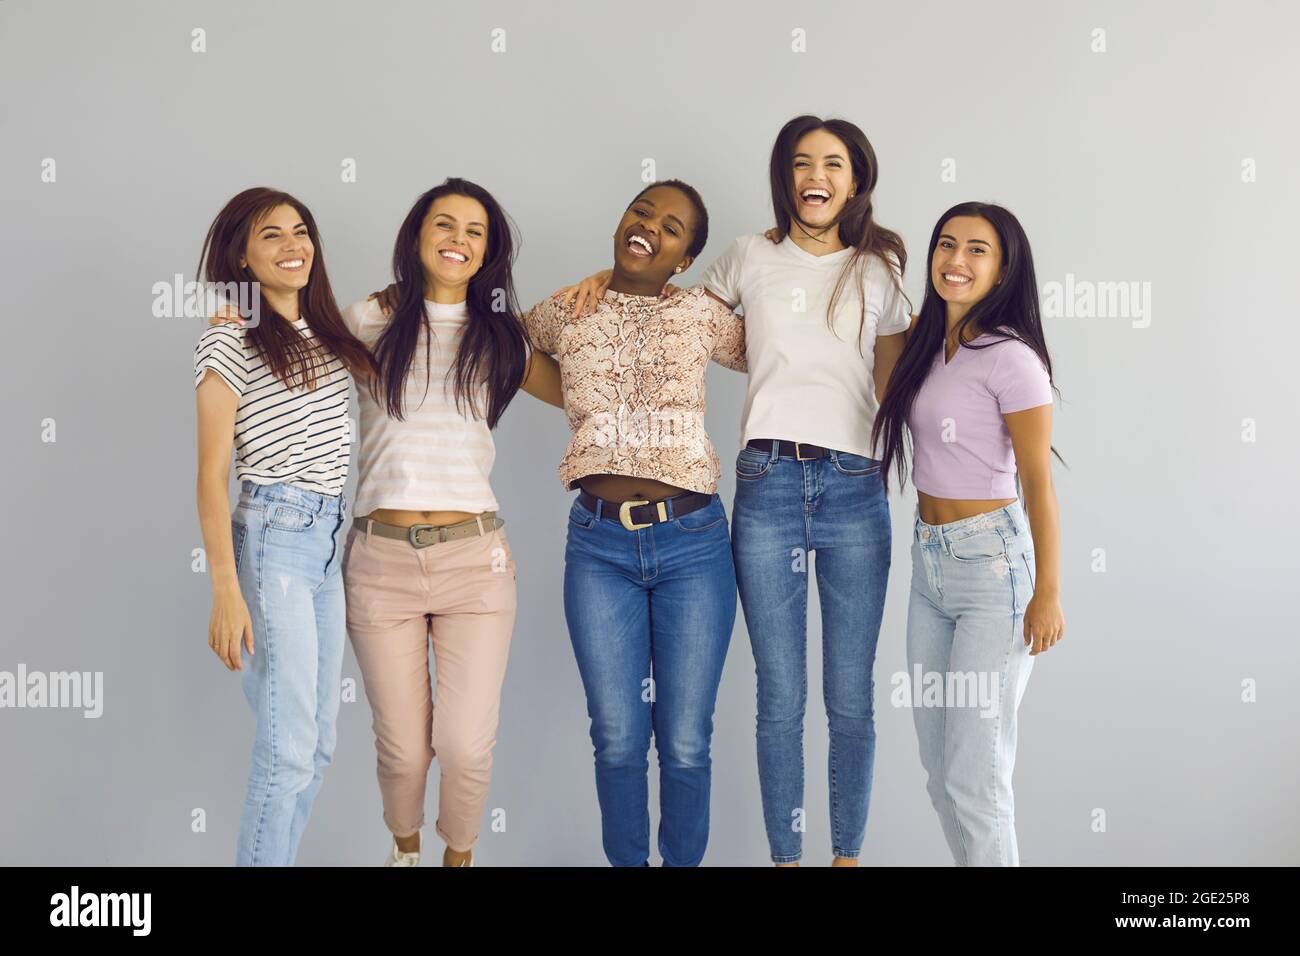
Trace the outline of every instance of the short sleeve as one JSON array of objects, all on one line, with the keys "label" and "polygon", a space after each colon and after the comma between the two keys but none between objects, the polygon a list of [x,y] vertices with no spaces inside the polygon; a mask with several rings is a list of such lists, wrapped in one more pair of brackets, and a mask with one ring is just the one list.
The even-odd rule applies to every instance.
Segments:
[{"label": "short sleeve", "polygon": [[559,350],[560,331],[565,320],[562,296],[558,292],[538,303],[526,312],[521,319],[530,342],[538,350],[549,355],[556,355]]},{"label": "short sleeve", "polygon": [[1053,399],[1049,374],[1035,352],[1022,342],[1011,340],[990,346],[998,351],[989,379],[989,388],[997,400],[1000,413],[1007,414],[1032,408],[1052,404]]},{"label": "short sleeve", "polygon": [[902,289],[902,278],[897,257],[891,253],[888,258],[886,273],[882,281],[886,282],[876,333],[878,337],[898,334],[909,330],[911,322],[907,300]]},{"label": "short sleeve", "polygon": [[340,315],[346,328],[352,336],[360,340],[368,300],[362,300],[353,303],[341,311]]},{"label": "short sleeve", "polygon": [[701,301],[701,306],[707,310],[713,335],[712,342],[711,359],[729,369],[742,372],[748,371],[747,364],[745,329],[743,318],[731,309],[709,296],[703,288],[696,287],[695,291]]},{"label": "short sleeve", "polygon": [[740,303],[742,283],[742,269],[747,237],[741,237],[734,241],[706,270],[701,281],[704,288],[728,304],[734,307]]},{"label": "short sleeve", "polygon": [[343,323],[351,335],[370,349],[387,323],[377,300],[373,299],[362,299],[346,307],[340,313]]},{"label": "short sleeve", "polygon": [[209,369],[215,372],[237,395],[242,396],[248,380],[248,368],[244,350],[244,331],[233,322],[207,327],[200,337],[195,350],[195,389],[200,385]]}]

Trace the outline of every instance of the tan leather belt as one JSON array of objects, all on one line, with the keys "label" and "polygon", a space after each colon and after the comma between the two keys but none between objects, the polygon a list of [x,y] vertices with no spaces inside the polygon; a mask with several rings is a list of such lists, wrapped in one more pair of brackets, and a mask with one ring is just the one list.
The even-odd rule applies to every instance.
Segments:
[{"label": "tan leather belt", "polygon": [[448,525],[419,524],[406,527],[390,525],[365,517],[354,517],[353,527],[362,532],[408,542],[411,546],[418,549],[450,541],[489,534],[504,525],[504,520],[498,517],[494,511],[487,511],[461,522]]}]

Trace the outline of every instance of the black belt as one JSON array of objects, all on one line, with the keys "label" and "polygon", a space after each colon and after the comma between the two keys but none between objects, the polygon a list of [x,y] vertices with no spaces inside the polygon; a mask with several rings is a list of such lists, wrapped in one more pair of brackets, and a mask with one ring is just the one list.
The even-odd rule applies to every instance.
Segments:
[{"label": "black belt", "polygon": [[670,520],[665,504],[666,500],[672,502],[672,517],[679,517],[704,507],[712,502],[713,495],[693,491],[689,491],[655,502],[643,499],[620,502],[601,499],[582,489],[578,499],[589,511],[612,519],[615,513],[625,529],[630,531]]},{"label": "black belt", "polygon": [[784,440],[760,439],[753,439],[748,442],[746,446],[770,453],[774,442],[778,447],[778,457],[788,457],[800,460],[811,460],[829,457],[831,453],[831,449],[807,443],[795,442]]}]

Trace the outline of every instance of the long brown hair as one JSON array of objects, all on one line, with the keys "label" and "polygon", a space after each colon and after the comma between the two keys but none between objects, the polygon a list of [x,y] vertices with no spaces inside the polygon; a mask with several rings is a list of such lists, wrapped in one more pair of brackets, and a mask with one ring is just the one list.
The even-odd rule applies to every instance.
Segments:
[{"label": "long brown hair", "polygon": [[[204,241],[196,274],[213,283],[250,283],[257,280],[250,267],[240,265],[254,227],[272,210],[283,204],[291,205],[302,218],[315,251],[307,283],[298,293],[299,313],[314,333],[315,341],[305,338],[290,321],[263,321],[247,327],[246,334],[274,375],[290,388],[314,389],[317,371],[324,370],[332,353],[355,375],[366,376],[374,366],[367,350],[345,327],[327,276],[319,232],[310,210],[292,195],[265,187],[255,187],[240,192],[227,203],[212,222]],[[265,297],[259,293],[261,316],[279,315]]]},{"label": "long brown hair", "polygon": [[[902,293],[901,280],[907,257],[902,238],[896,233],[876,223],[873,217],[872,194],[878,180],[878,164],[873,148],[862,130],[851,122],[841,119],[822,119],[813,115],[801,115],[783,125],[773,146],[770,162],[770,183],[777,230],[783,238],[799,223],[794,194],[793,160],[797,144],[802,136],[822,128],[842,141],[848,151],[856,193],[848,199],[838,215],[824,230],[829,231],[838,225],[841,242],[855,250],[839,276],[828,306],[827,324],[833,329],[835,309],[848,281],[858,276],[865,264],[864,257],[875,254],[885,264],[892,280]],[[866,296],[862,294],[859,336],[859,351],[866,318]],[[897,273],[893,267],[892,260],[897,262]]]}]

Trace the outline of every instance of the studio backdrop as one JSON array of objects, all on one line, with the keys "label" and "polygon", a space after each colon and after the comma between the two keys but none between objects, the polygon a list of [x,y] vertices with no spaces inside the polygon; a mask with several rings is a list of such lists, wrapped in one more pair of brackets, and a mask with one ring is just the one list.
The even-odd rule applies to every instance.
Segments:
[{"label": "studio backdrop", "polygon": [[[0,864],[230,864],[254,725],[238,684],[205,646],[211,594],[195,506],[194,345],[205,324],[159,290],[192,280],[205,229],[228,198],[251,185],[284,188],[312,207],[341,306],[388,284],[395,231],[416,196],[451,175],[481,183],[501,201],[522,235],[515,278],[524,307],[610,264],[611,236],[627,203],[649,180],[678,177],[699,189],[711,213],[710,243],[681,282],[689,286],[734,238],[773,226],[766,164],[778,129],[800,113],[849,119],[866,131],[880,161],[875,217],[902,235],[911,256],[903,288],[920,307],[928,237],[942,211],[965,199],[1000,203],[1020,217],[1032,244],[1058,395],[1054,426],[1066,640],[1038,661],[1022,705],[1015,783],[1022,864],[1274,864],[1299,862],[1295,590],[1298,562],[1289,497],[1297,468],[1295,242],[1299,10],[1291,3],[691,3],[191,2],[0,2],[0,178],[5,368],[1,668],[12,688],[76,672],[81,692],[8,699],[0,714]],[[518,608],[478,865],[604,865],[585,700],[562,610],[564,546],[569,499],[556,472],[569,433],[563,414],[521,393],[497,427],[494,482],[517,564]],[[893,692],[906,673],[904,639],[915,488],[892,486],[893,564],[875,668],[878,748],[863,863],[900,866],[951,862],[926,792],[911,715]],[[350,646],[344,663],[338,746],[297,858],[301,865],[378,865],[386,848],[368,703]],[[767,865],[755,755],[755,668],[742,614],[737,617],[715,715],[710,865]],[[817,599],[809,596],[806,863],[828,860],[826,726]],[[716,365],[708,371],[707,427],[724,465],[720,492],[730,512],[745,379]]]}]

